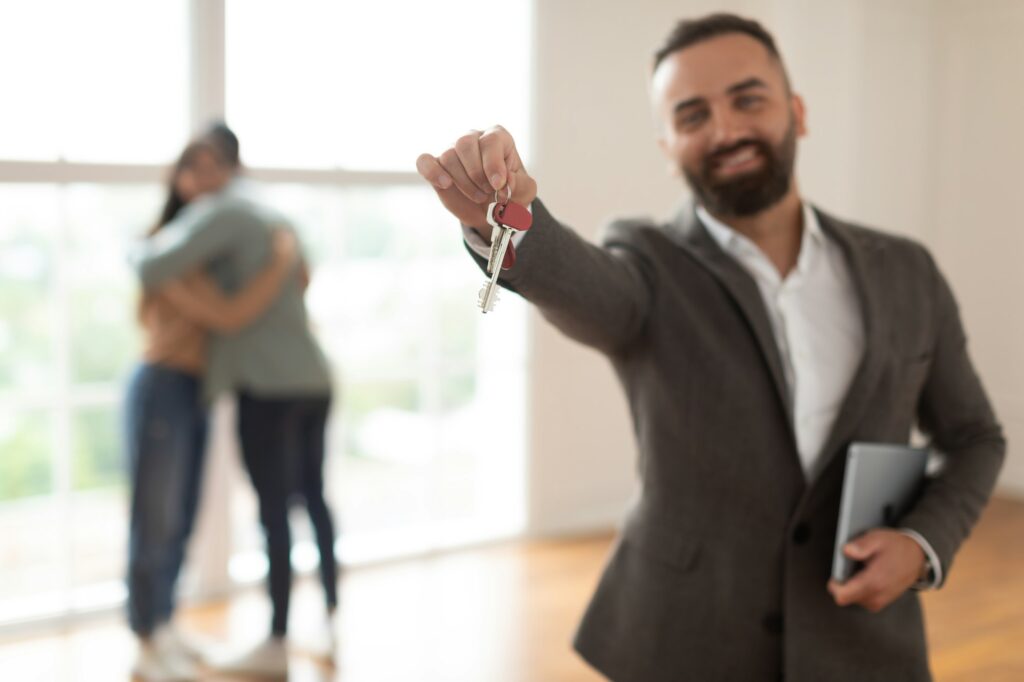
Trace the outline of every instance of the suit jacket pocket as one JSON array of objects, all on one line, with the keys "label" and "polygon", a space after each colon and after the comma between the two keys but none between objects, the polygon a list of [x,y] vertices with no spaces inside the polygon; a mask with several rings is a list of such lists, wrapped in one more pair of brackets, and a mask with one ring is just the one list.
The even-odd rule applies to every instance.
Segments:
[{"label": "suit jacket pocket", "polygon": [[634,513],[628,519],[622,533],[622,542],[626,545],[634,548],[647,557],[681,572],[687,572],[696,567],[700,556],[700,542],[690,533],[681,529],[654,521]]}]

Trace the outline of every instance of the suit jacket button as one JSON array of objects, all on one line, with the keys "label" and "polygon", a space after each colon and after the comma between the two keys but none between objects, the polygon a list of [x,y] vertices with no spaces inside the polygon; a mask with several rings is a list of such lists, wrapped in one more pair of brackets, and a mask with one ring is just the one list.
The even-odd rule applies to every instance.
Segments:
[{"label": "suit jacket button", "polygon": [[770,612],[762,619],[762,624],[766,631],[772,634],[781,634],[783,631],[783,618],[781,613],[775,612]]},{"label": "suit jacket button", "polygon": [[798,545],[804,545],[809,541],[811,534],[810,527],[805,523],[800,523],[794,528],[793,535],[793,542]]}]

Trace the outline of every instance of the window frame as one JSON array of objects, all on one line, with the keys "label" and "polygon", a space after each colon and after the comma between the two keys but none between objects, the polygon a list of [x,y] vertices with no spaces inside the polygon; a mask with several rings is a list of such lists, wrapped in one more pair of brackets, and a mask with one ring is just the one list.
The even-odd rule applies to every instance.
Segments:
[{"label": "window frame", "polygon": [[[53,329],[52,352],[55,359],[55,384],[44,389],[0,388],[0,411],[47,411],[52,417],[52,497],[64,530],[72,527],[74,484],[73,476],[74,424],[76,412],[82,408],[118,406],[124,389],[118,383],[76,384],[72,368],[71,284],[66,263],[70,249],[68,220],[58,225],[53,289],[50,294]],[[188,3],[189,63],[189,132],[194,135],[213,119],[223,118],[225,110],[225,10],[226,0],[182,0]],[[167,164],[76,162],[59,159],[52,161],[0,160],[0,185],[45,184],[60,188],[79,183],[92,185],[161,184],[165,179]],[[247,167],[245,173],[256,181],[342,188],[424,186],[417,172],[363,171],[342,169]],[[61,544],[63,607],[28,621],[0,621],[0,632],[73,623],[95,611],[108,612],[120,606],[120,602],[83,607],[75,604],[74,590],[75,560],[73,543],[69,540]],[[229,520],[210,530],[203,542],[204,556],[194,563],[200,595],[222,594],[238,587],[229,575],[231,528]],[[205,513],[230,519],[230,496],[221,496],[220,509],[207,509]],[[525,441],[523,437],[521,495],[526,498]],[[444,545],[454,547],[480,540],[474,537]],[[221,447],[224,443],[214,434],[209,447]],[[215,419],[224,419],[223,406],[218,406]],[[436,551],[439,547],[426,547],[412,552]],[[513,531],[489,538],[512,536]],[[213,538],[220,538],[220,546],[213,546]],[[467,305],[471,305],[472,295],[467,293]]]}]

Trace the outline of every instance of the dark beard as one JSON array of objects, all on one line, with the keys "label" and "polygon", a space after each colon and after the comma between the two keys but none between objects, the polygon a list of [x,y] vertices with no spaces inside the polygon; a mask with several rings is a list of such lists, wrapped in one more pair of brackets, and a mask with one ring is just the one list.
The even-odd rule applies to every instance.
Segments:
[{"label": "dark beard", "polygon": [[[772,206],[782,199],[789,190],[795,161],[796,137],[796,122],[792,120],[785,136],[778,146],[774,148],[761,139],[747,138],[725,148],[716,149],[703,159],[699,175],[684,167],[680,168],[688,184],[700,203],[712,214],[723,217],[744,217],[756,214]],[[754,147],[765,161],[761,170],[724,182],[716,182],[711,174],[718,158],[746,146]]]}]

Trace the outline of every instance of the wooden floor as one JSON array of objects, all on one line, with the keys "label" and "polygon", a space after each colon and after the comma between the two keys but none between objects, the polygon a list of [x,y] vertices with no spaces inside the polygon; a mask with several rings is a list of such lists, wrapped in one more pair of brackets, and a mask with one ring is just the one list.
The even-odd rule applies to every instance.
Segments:
[{"label": "wooden floor", "polygon": [[[576,621],[596,582],[611,540],[609,535],[570,541],[521,543],[463,551],[432,558],[352,571],[343,582],[340,646],[336,666],[328,666],[296,650],[290,661],[290,682],[341,680],[348,682],[596,682],[601,680],[572,653],[569,643]],[[934,670],[938,682],[1019,682],[1024,679],[1024,502],[995,500],[960,555],[945,589],[924,597]],[[127,680],[134,648],[130,634],[118,620],[111,619],[64,632],[18,640],[0,640],[0,676],[5,680],[50,682]],[[268,607],[258,590],[221,605],[191,609],[181,619],[188,627],[215,640],[239,642],[259,637],[267,623]],[[322,616],[320,593],[313,583],[304,583],[295,588],[293,634],[300,645]]]}]

